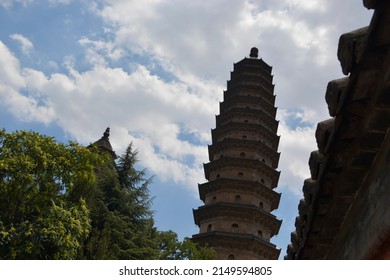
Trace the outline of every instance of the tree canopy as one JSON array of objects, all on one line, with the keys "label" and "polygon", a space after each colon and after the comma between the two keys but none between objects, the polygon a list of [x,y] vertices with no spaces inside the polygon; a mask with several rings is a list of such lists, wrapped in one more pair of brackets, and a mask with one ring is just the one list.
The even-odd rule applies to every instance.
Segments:
[{"label": "tree canopy", "polygon": [[4,130],[0,130],[0,253],[2,259],[70,259],[75,258],[90,230],[89,212],[83,199],[72,201],[66,198],[75,186],[88,185],[95,182],[94,167],[100,163],[97,153],[72,142],[66,145],[58,143],[51,137],[43,136],[36,133],[23,131],[7,134]]},{"label": "tree canopy", "polygon": [[181,259],[215,259],[215,251],[195,244],[187,237],[181,243],[174,231],[158,231],[154,224],[153,212],[151,208],[152,199],[148,189],[153,177],[148,178],[145,170],[138,171],[135,167],[137,160],[137,152],[130,143],[123,155],[114,161],[112,155],[93,145],[84,147],[74,142],[63,144],[56,142],[53,138],[32,132],[19,131],[10,134],[0,129],[0,259]]}]

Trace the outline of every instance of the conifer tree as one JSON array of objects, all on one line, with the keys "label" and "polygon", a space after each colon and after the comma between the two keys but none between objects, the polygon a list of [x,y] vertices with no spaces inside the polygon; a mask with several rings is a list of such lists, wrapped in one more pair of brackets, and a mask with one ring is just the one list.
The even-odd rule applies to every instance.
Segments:
[{"label": "conifer tree", "polygon": [[104,164],[97,167],[98,184],[88,200],[88,204],[91,211],[92,227],[91,235],[85,245],[84,257],[90,259],[156,259],[157,257],[154,222],[152,212],[150,209],[151,200],[148,187],[152,178],[146,178],[146,170],[137,171],[134,166],[137,161],[137,151],[133,151],[131,143],[123,154],[115,163],[111,157],[106,157]]},{"label": "conifer tree", "polygon": [[151,208],[152,200],[148,189],[153,177],[148,178],[145,169],[138,171],[135,166],[137,162],[137,150],[133,150],[133,146],[131,142],[115,163],[109,154],[106,158],[105,163],[97,167],[98,184],[94,192],[89,194],[88,204],[91,212],[92,228],[90,236],[86,242],[83,258],[92,259],[131,259],[135,260],[152,259],[215,259],[215,251],[197,245],[187,238],[182,242],[178,241],[177,234],[172,231],[158,231],[154,224],[153,212]]}]

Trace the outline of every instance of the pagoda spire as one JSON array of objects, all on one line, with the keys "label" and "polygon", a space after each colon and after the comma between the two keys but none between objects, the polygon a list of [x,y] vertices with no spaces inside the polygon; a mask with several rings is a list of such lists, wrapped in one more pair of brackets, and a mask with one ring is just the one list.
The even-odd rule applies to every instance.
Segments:
[{"label": "pagoda spire", "polygon": [[256,47],[252,47],[254,48],[251,48],[250,53],[250,58],[258,58],[258,49]]},{"label": "pagoda spire", "polygon": [[109,140],[110,132],[110,127],[107,127],[103,134],[103,135],[100,139],[93,143],[93,145],[97,145],[96,146],[103,151],[109,152],[113,157],[114,159],[117,157],[113,149]]}]

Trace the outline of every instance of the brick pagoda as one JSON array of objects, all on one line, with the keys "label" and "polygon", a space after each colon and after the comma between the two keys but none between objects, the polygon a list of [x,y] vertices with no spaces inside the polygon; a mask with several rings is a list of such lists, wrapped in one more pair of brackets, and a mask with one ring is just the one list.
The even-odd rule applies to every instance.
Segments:
[{"label": "brick pagoda", "polygon": [[205,178],[209,181],[199,185],[199,193],[204,205],[193,211],[195,223],[199,226],[200,230],[199,234],[193,235],[193,240],[202,244],[207,244],[215,249],[217,254],[217,259],[278,259],[280,251],[270,240],[274,235],[278,234],[281,223],[271,212],[279,207],[280,194],[274,191],[278,183],[280,172],[276,170],[280,155],[278,151],[279,137],[277,133],[278,123],[275,119],[276,114],[274,88],[272,81],[272,67],[259,58],[257,48],[252,48],[249,57],[234,64],[234,70],[231,74],[231,79],[227,83],[227,89],[224,93],[224,101],[220,103],[220,115],[216,116],[216,128],[212,130],[212,143],[209,147],[209,158],[210,162],[204,165]]}]

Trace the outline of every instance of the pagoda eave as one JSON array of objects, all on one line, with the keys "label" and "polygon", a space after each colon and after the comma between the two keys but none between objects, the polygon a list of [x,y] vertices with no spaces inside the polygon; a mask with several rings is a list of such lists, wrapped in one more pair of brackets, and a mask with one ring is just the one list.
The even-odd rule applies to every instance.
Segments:
[{"label": "pagoda eave", "polygon": [[243,158],[238,158],[224,157],[214,161],[204,164],[204,170],[206,179],[210,181],[211,179],[209,174],[213,171],[218,171],[224,168],[232,168],[234,167],[238,169],[246,169],[253,170],[261,172],[271,180],[271,187],[272,189],[276,187],[280,176],[280,172],[272,168],[259,160]]},{"label": "pagoda eave", "polygon": [[196,234],[191,237],[196,242],[200,244],[207,245],[215,248],[219,248],[234,249],[240,251],[248,251],[253,252],[257,255],[261,255],[263,259],[278,259],[281,250],[277,248],[274,244],[255,236],[250,234],[235,233],[231,233],[218,231],[213,231],[205,233]]},{"label": "pagoda eave", "polygon": [[279,122],[273,118],[268,114],[261,110],[251,109],[240,108],[236,108],[230,110],[223,114],[219,115],[216,116],[216,126],[218,127],[224,124],[225,123],[230,122],[234,117],[243,118],[247,118],[247,122],[252,122],[256,123],[257,120],[261,120],[264,124],[264,126],[270,130],[275,134],[278,128]]},{"label": "pagoda eave", "polygon": [[281,194],[274,191],[265,186],[259,182],[251,181],[247,181],[234,179],[220,178],[220,179],[208,182],[202,184],[198,184],[198,187],[200,198],[204,203],[205,197],[207,193],[214,193],[220,190],[233,191],[239,189],[244,192],[253,193],[266,198],[271,202],[271,211],[272,211],[278,208],[280,201]]},{"label": "pagoda eave", "polygon": [[196,225],[200,226],[200,221],[206,221],[218,217],[223,217],[223,216],[235,218],[252,223],[257,223],[269,227],[272,236],[278,234],[281,224],[281,220],[277,220],[275,216],[253,205],[239,204],[223,202],[217,202],[212,204],[202,206],[197,209],[193,210],[194,219]]},{"label": "pagoda eave", "polygon": [[220,102],[220,113],[222,114],[226,112],[231,108],[236,108],[234,107],[238,104],[244,104],[246,105],[241,108],[247,108],[245,107],[250,106],[250,108],[259,108],[263,110],[272,117],[275,118],[277,109],[275,108],[273,104],[270,103],[266,100],[262,98],[250,96],[234,95],[236,96],[232,96],[224,101],[225,102]]},{"label": "pagoda eave", "polygon": [[210,161],[214,160],[215,153],[221,152],[234,148],[245,150],[258,151],[258,152],[271,160],[271,167],[275,169],[278,167],[279,157],[280,159],[280,153],[276,151],[260,141],[248,140],[244,142],[238,139],[228,138],[208,146],[209,158]]},{"label": "pagoda eave", "polygon": [[[239,131],[243,133],[243,134],[252,132],[261,134],[266,140],[270,142],[270,147],[277,150],[279,143],[280,137],[262,125],[253,123],[247,123],[229,122],[217,128],[211,130],[212,136],[212,142],[215,143],[220,141],[223,139],[217,139],[232,132]],[[228,136],[224,138],[229,138]]]}]

